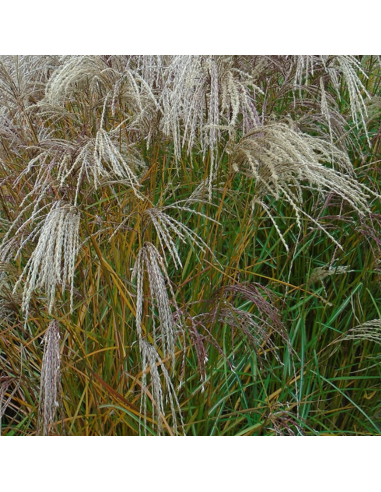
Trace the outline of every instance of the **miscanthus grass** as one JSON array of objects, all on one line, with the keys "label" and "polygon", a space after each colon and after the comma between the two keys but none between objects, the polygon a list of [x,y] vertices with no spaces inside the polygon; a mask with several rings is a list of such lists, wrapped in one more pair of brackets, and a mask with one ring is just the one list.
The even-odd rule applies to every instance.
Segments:
[{"label": "miscanthus grass", "polygon": [[381,433],[380,301],[381,227],[380,177],[381,71],[379,55],[0,55],[0,413],[1,435],[377,435]]}]

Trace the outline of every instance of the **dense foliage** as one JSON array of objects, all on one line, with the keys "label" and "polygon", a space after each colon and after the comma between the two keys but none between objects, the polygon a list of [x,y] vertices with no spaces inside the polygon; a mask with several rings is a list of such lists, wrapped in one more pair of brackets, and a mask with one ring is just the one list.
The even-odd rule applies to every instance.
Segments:
[{"label": "dense foliage", "polygon": [[381,117],[381,63],[378,55],[217,55],[22,55],[0,55],[0,411],[2,435],[375,435],[381,431],[381,317],[380,310],[381,212],[380,191]]}]

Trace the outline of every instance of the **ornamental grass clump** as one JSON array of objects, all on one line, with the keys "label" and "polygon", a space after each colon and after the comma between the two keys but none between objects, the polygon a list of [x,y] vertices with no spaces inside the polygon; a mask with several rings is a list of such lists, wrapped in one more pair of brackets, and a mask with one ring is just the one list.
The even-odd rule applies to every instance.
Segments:
[{"label": "ornamental grass clump", "polygon": [[381,215],[380,184],[381,66],[377,55],[0,55],[0,410],[2,435],[365,435],[381,433],[377,419],[381,388],[379,309],[380,301]]}]

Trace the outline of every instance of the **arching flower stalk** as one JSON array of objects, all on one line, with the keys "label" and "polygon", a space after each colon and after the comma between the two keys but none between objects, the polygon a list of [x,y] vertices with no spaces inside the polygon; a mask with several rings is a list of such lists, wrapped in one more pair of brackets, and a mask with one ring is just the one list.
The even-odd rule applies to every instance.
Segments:
[{"label": "arching flower stalk", "polygon": [[43,340],[44,346],[44,351],[42,363],[40,387],[38,428],[40,433],[44,435],[48,435],[55,420],[57,410],[60,406],[61,400],[61,381],[60,364],[61,366],[59,324],[55,319],[49,325]]},{"label": "arching flower stalk", "polygon": [[52,105],[62,105],[72,97],[75,90],[79,88],[81,83],[89,82],[91,88],[97,89],[103,85],[108,85],[113,72],[104,62],[99,55],[67,55],[61,58],[61,64],[50,79],[47,84],[45,92],[45,102]]},{"label": "arching flower stalk", "polygon": [[357,340],[368,341],[376,343],[381,346],[381,319],[375,319],[364,323],[349,330],[340,340],[351,340],[355,341]]},{"label": "arching flower stalk", "polygon": [[63,293],[68,283],[71,292],[70,299],[71,312],[73,308],[74,272],[76,259],[79,247],[79,234],[80,214],[75,207],[56,202],[53,206],[42,224],[36,227],[32,233],[33,237],[39,236],[38,243],[14,288],[15,293],[20,284],[24,283],[22,309],[27,313],[33,292],[40,288],[44,289],[47,297],[49,314],[53,309],[57,286],[61,284]]},{"label": "arching flower stalk", "polygon": [[295,87],[300,90],[310,82],[310,78],[315,76],[321,78],[319,83],[321,90],[321,111],[326,117],[331,131],[326,100],[326,93],[323,81],[323,77],[328,75],[329,80],[339,95],[342,82],[346,85],[349,95],[350,109],[353,122],[358,128],[361,123],[370,145],[366,122],[368,115],[365,100],[371,98],[360,78],[360,73],[364,78],[368,78],[361,65],[361,62],[353,55],[288,55],[293,61],[295,72]]},{"label": "arching flower stalk", "polygon": [[[132,278],[137,280],[137,297],[136,320],[140,351],[142,355],[143,367],[142,394],[142,407],[145,421],[147,412],[147,396],[146,392],[147,382],[146,376],[149,370],[151,375],[153,406],[153,412],[157,417],[158,433],[162,432],[162,418],[164,414],[164,388],[161,381],[158,366],[160,366],[164,380],[171,409],[174,430],[177,434],[177,425],[176,410],[180,411],[179,404],[167,369],[157,350],[159,340],[161,336],[164,359],[169,358],[172,362],[172,368],[174,368],[175,358],[175,345],[177,334],[181,329],[180,325],[176,323],[172,308],[177,311],[178,309],[173,290],[163,261],[157,249],[150,243],[145,243],[139,252],[134,268]],[[145,300],[150,308],[147,314],[152,322],[153,332],[152,336],[154,345],[148,343],[143,332],[143,312]],[[145,298],[144,291],[144,280],[146,276],[148,280],[149,294]],[[159,323],[157,326],[155,319],[157,315]]]},{"label": "arching flower stalk", "polygon": [[[216,291],[213,296],[213,300],[212,309],[204,315],[205,319],[213,323],[221,323],[225,324],[233,330],[237,331],[246,338],[249,344],[260,357],[266,358],[266,350],[272,352],[275,358],[280,362],[280,358],[277,352],[277,348],[272,339],[273,334],[277,334],[287,347],[291,356],[295,355],[287,332],[281,320],[280,314],[271,301],[270,292],[258,283],[238,283],[233,285],[228,285]],[[252,305],[253,312],[249,312],[237,307],[232,303],[239,298],[249,301]]]},{"label": "arching flower stalk", "polygon": [[62,159],[58,168],[61,187],[67,179],[75,170],[79,170],[78,175],[76,191],[75,204],[77,204],[80,187],[85,176],[90,180],[92,178],[96,190],[103,181],[115,179],[124,180],[131,187],[137,197],[141,198],[138,189],[140,185],[136,176],[133,170],[136,167],[144,167],[144,165],[135,155],[132,149],[127,149],[126,155],[122,155],[119,150],[112,141],[112,132],[107,132],[101,128],[97,133],[96,138],[88,141],[78,154],[74,161],[69,166],[66,158]]},{"label": "arching flower stalk", "polygon": [[211,183],[215,173],[217,164],[217,151],[222,131],[235,134],[237,128],[239,112],[243,113],[242,126],[244,133],[259,125],[259,117],[256,109],[252,90],[261,91],[255,84],[252,76],[235,66],[233,57],[228,57],[212,55],[190,55],[184,56],[178,55],[173,57],[172,61],[165,72],[166,82],[161,95],[161,100],[163,116],[162,123],[163,132],[173,138],[176,158],[180,158],[182,148],[186,148],[189,153],[198,142],[204,153],[209,149],[210,159],[209,169],[210,185],[208,191],[210,201],[212,192]]},{"label": "arching flower stalk", "polygon": [[[130,56],[118,55],[107,56],[95,55],[88,55],[74,56],[70,55],[62,59],[61,66],[55,72],[47,84],[45,97],[41,104],[47,109],[63,107],[65,103],[75,101],[76,106],[88,113],[89,98],[93,107],[99,109],[107,103],[111,114],[114,118],[116,114],[128,123],[129,130],[138,130],[139,134],[150,139],[155,130],[155,123],[159,105],[151,83],[155,73],[160,74],[160,67],[154,67],[148,82],[141,73],[143,68],[146,75],[148,67],[147,62],[143,60],[143,64],[135,64]],[[86,100],[82,97],[84,92],[88,93]]]},{"label": "arching flower stalk", "polygon": [[[282,199],[287,201],[292,207],[295,212],[297,223],[301,229],[301,216],[305,216],[321,229],[337,244],[336,240],[312,217],[304,212],[303,190],[307,189],[312,190],[323,198],[329,193],[333,193],[339,196],[347,203],[361,216],[371,213],[368,202],[369,195],[377,196],[374,192],[360,183],[355,179],[353,167],[347,155],[328,142],[305,134],[298,133],[287,125],[280,123],[273,123],[254,130],[238,143],[232,155],[233,169],[255,179],[256,187],[253,205],[258,204],[271,216],[271,212],[265,204],[265,197],[269,196],[278,200]],[[325,163],[330,163],[338,169],[327,167]],[[283,241],[284,239],[277,226],[277,231]]]},{"label": "arching flower stalk", "polygon": [[177,248],[172,237],[172,235],[178,239],[184,244],[190,243],[197,247],[200,251],[204,252],[209,251],[212,256],[214,256],[212,251],[202,238],[184,224],[168,214],[166,211],[173,210],[190,212],[206,219],[219,225],[219,222],[199,212],[193,210],[186,206],[182,206],[178,204],[174,204],[169,206],[161,208],[152,208],[148,209],[144,212],[155,228],[163,254],[166,259],[165,250],[166,247],[176,268],[182,268],[182,263]]},{"label": "arching flower stalk", "polygon": [[[151,305],[150,313],[146,313],[152,321],[153,335],[153,339],[156,347],[159,339],[159,329],[163,343],[163,349],[164,357],[170,357],[173,363],[175,359],[175,340],[179,327],[175,324],[171,306],[177,311],[177,305],[173,289],[163,260],[156,248],[153,244],[146,242],[139,251],[133,271],[132,280],[137,280],[137,296],[136,323],[140,346],[144,340],[143,333],[143,307],[145,299],[144,292],[144,282],[145,276],[148,280],[149,290],[149,295],[146,299],[147,303]],[[157,316],[159,323],[159,326],[155,320]],[[155,308],[158,310],[156,315]]]},{"label": "arching flower stalk", "polygon": [[163,419],[165,415],[164,404],[164,392],[159,371],[159,366],[164,379],[166,389],[166,393],[170,406],[172,418],[172,427],[175,435],[178,435],[178,426],[177,413],[179,413],[183,435],[185,434],[180,405],[168,371],[165,365],[157,351],[152,345],[142,340],[141,347],[143,371],[142,388],[141,412],[144,416],[144,421],[146,425],[147,405],[147,374],[150,372],[152,388],[152,414],[154,421],[156,417],[158,434],[161,434],[163,430]]}]

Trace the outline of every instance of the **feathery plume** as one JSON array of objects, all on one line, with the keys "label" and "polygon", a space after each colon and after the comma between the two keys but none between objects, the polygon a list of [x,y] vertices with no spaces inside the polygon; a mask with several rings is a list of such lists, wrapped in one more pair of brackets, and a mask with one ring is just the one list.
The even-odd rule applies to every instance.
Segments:
[{"label": "feathery plume", "polygon": [[142,391],[142,411],[146,424],[147,406],[147,373],[149,372],[151,377],[153,405],[152,406],[154,420],[156,416],[158,434],[163,433],[163,418],[165,415],[164,392],[159,371],[159,366],[163,376],[166,390],[166,394],[169,401],[171,412],[174,435],[178,435],[178,426],[177,413],[179,413],[183,434],[185,434],[184,426],[182,421],[181,410],[179,402],[169,374],[164,363],[155,348],[146,341],[142,341],[141,346],[143,370]]},{"label": "feathery plume", "polygon": [[[360,122],[368,136],[366,123],[367,115],[367,110],[365,98],[370,98],[370,96],[361,80],[359,73],[368,78],[361,66],[361,62],[352,55],[291,55],[295,66],[295,87],[301,88],[310,82],[310,77],[316,74],[321,77],[327,74],[338,94],[340,94],[340,89],[341,81],[344,81],[348,91],[350,103],[350,108],[353,121],[358,128]],[[325,113],[325,92],[323,87],[322,94],[322,112]],[[322,79],[320,77],[320,84]]]},{"label": "feathery plume", "polygon": [[[232,156],[233,169],[256,180],[256,193],[252,205],[258,204],[264,208],[266,212],[270,213],[264,201],[267,195],[279,200],[286,200],[292,207],[295,212],[297,223],[301,228],[301,215],[306,216],[321,229],[337,244],[336,240],[315,220],[303,210],[303,189],[313,190],[322,197],[328,193],[334,193],[343,199],[361,216],[371,213],[368,203],[369,194],[375,196],[374,192],[357,181],[350,161],[347,155],[328,142],[308,135],[299,133],[283,123],[274,123],[265,125],[252,131],[242,139],[236,146]],[[328,168],[325,163],[331,163],[336,169]]]},{"label": "feathery plume", "polygon": [[136,196],[140,198],[138,190],[140,185],[137,178],[134,173],[133,168],[137,166],[143,167],[141,162],[137,159],[132,150],[123,156],[119,150],[114,144],[111,137],[112,132],[107,132],[101,128],[97,133],[96,137],[85,144],[72,164],[69,167],[66,160],[62,160],[59,166],[60,185],[62,186],[68,177],[72,174],[74,170],[79,169],[75,200],[75,204],[77,203],[80,186],[85,175],[90,179],[91,175],[93,180],[95,189],[99,187],[102,181],[107,180],[111,180],[115,177],[124,180],[133,190]]},{"label": "feathery plume", "polygon": [[349,330],[347,334],[342,337],[341,340],[365,340],[376,343],[381,345],[381,319],[375,319],[364,323]]},{"label": "feathery plume", "polygon": [[176,268],[182,268],[182,263],[179,254],[172,236],[173,235],[184,244],[188,243],[193,244],[200,250],[204,252],[207,250],[214,256],[214,254],[202,238],[193,231],[187,226],[167,213],[165,212],[171,210],[190,212],[220,225],[218,222],[202,213],[195,211],[186,206],[182,206],[177,203],[161,208],[152,208],[145,210],[144,214],[153,225],[156,231],[163,254],[166,259],[165,248],[167,248]]},{"label": "feathery plume", "polygon": [[[259,117],[255,106],[254,91],[262,92],[255,84],[251,75],[236,67],[234,57],[209,55],[178,55],[173,57],[172,61],[165,72],[165,85],[162,91],[160,100],[162,107],[163,116],[161,124],[164,133],[173,138],[176,158],[180,157],[182,148],[186,147],[189,153],[199,143],[204,153],[209,147],[210,155],[210,164],[209,175],[212,180],[216,169],[217,155],[217,145],[221,137],[221,131],[227,131],[234,134],[237,128],[239,112],[243,114],[241,128],[246,132],[257,126],[259,122]],[[211,192],[209,188],[209,197]]]},{"label": "feathery plume", "polygon": [[48,435],[54,422],[57,409],[60,405],[61,399],[61,383],[60,364],[61,366],[59,324],[55,319],[49,325],[43,340],[44,346],[44,351],[41,372],[39,408],[39,422],[38,424],[39,432],[44,435]]},{"label": "feathery plume", "polygon": [[[163,345],[164,357],[169,356],[174,364],[175,356],[174,354],[176,334],[179,328],[175,323],[172,312],[171,305],[177,310],[176,299],[162,258],[154,245],[148,242],[143,245],[138,254],[132,275],[132,280],[137,280],[137,299],[136,322],[140,346],[143,341],[143,307],[145,299],[144,292],[144,278],[147,277],[150,292],[147,301],[151,306],[150,319],[151,317],[153,328],[153,337],[155,345],[157,345],[158,339],[157,329],[160,329],[163,341]],[[157,328],[155,320],[157,316],[159,321],[159,325]],[[155,312],[155,306],[157,309],[157,315]]]},{"label": "feathery plume", "polygon": [[[266,357],[266,349],[272,352],[277,360],[280,361],[277,349],[271,338],[274,333],[278,334],[288,348],[291,355],[295,355],[293,350],[286,330],[282,322],[278,311],[271,302],[271,296],[269,290],[257,283],[238,283],[233,285],[228,285],[216,291],[213,295],[213,306],[211,310],[208,314],[210,321],[223,323],[245,336],[248,342],[254,349],[258,355]],[[241,298],[252,303],[252,310],[254,307],[254,312],[248,312],[234,306],[234,299]],[[265,296],[270,299],[266,300]]]},{"label": "feathery plume", "polygon": [[22,308],[27,314],[33,292],[37,289],[43,288],[47,296],[49,313],[51,313],[54,305],[56,289],[58,285],[62,285],[62,293],[69,283],[71,295],[70,300],[71,312],[73,308],[74,272],[76,258],[79,247],[79,234],[80,214],[75,207],[56,202],[52,207],[42,224],[36,227],[33,233],[33,237],[39,236],[38,243],[14,288],[14,293],[22,282],[24,283]]}]

